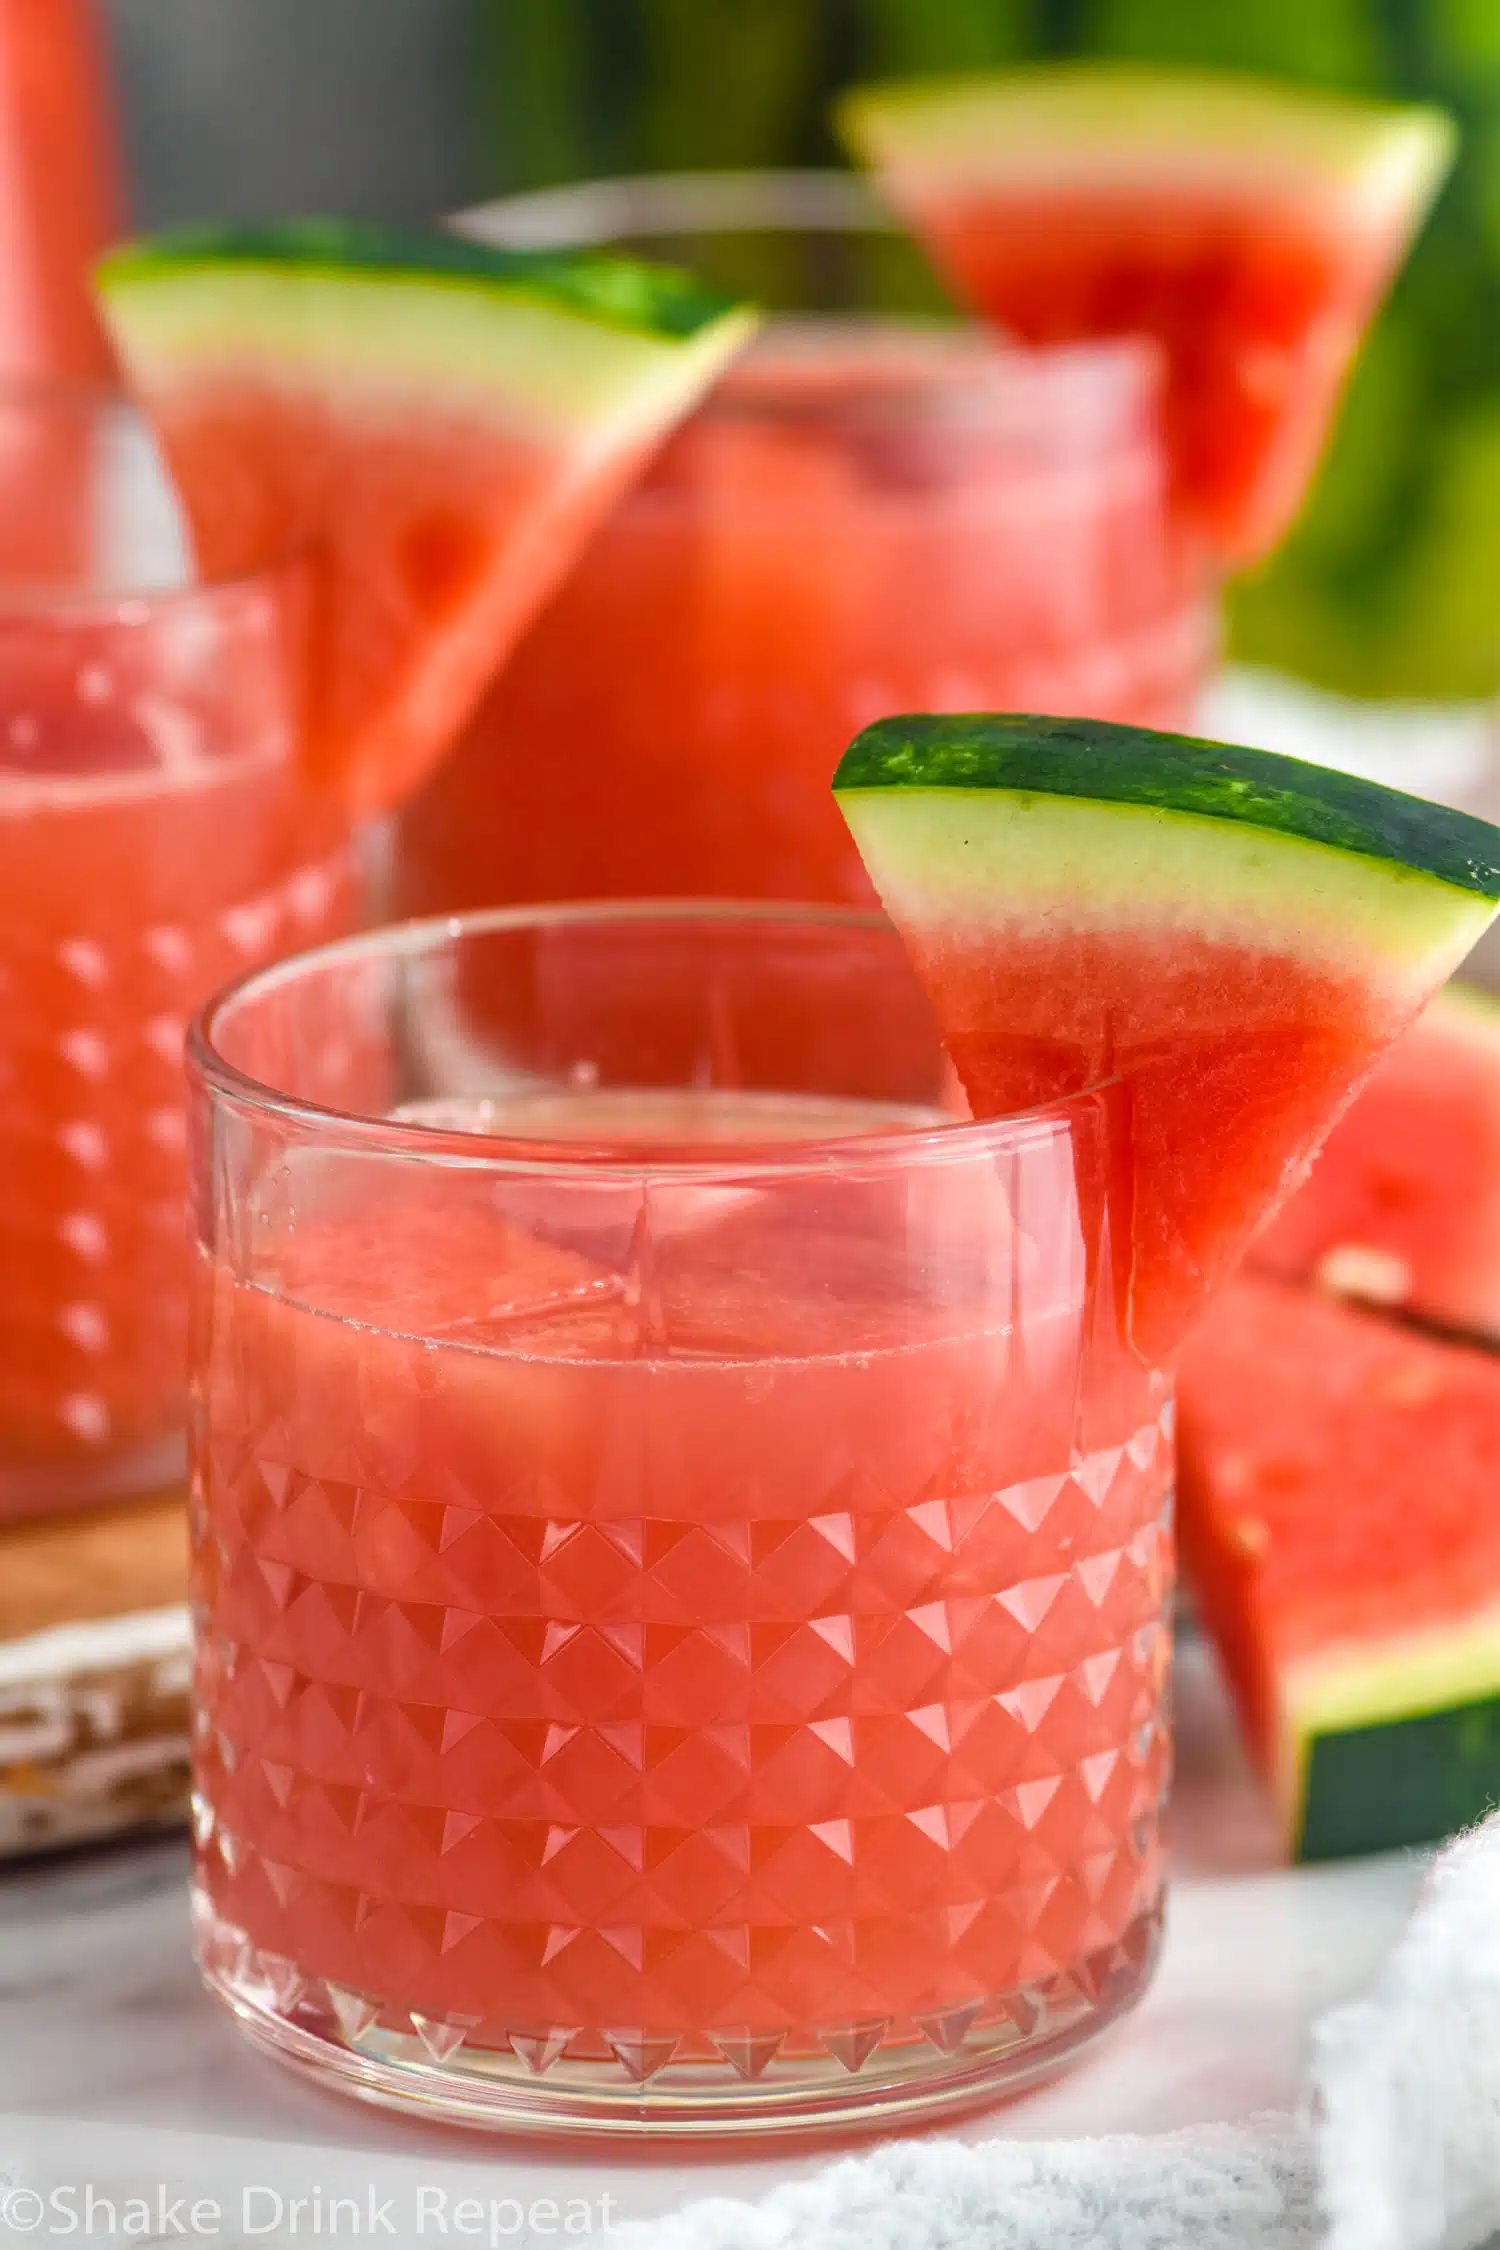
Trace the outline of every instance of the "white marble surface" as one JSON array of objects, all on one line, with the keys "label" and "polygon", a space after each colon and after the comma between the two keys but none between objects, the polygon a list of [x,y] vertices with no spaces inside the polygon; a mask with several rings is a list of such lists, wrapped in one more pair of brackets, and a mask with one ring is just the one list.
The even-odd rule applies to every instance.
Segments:
[{"label": "white marble surface", "polygon": [[[125,2195],[190,2192],[222,2206],[199,2238],[235,2243],[313,2239],[316,2206],[292,2218],[290,2195],[389,2196],[397,2241],[442,2240],[436,2197],[478,2193],[501,2213],[494,2239],[523,2245],[554,2238],[545,2198],[601,2235],[609,2222],[659,2215],[705,2193],[754,2194],[825,2159],[816,2149],[690,2157],[587,2143],[541,2147],[434,2131],[312,2091],[250,2052],[199,1988],[188,1958],[183,1849],[160,1842],[0,1874],[0,2175],[9,2181],[11,2224],[0,2185],[0,2241],[62,2239],[67,2203],[40,2220],[17,2189],[72,2188],[80,2200],[89,2184],[120,2201],[118,2234],[102,2212],[89,2239],[125,2241]],[[1297,1872],[1278,1868],[1265,1816],[1242,1770],[1214,1684],[1196,1653],[1183,1666],[1173,1908],[1164,1964],[1148,2001],[1092,2058],[1051,2086],[959,2128],[969,2138],[1000,2132],[1034,2137],[1179,2126],[1293,2102],[1309,2018],[1365,1984],[1406,1917],[1417,1864],[1402,1856]],[[183,2226],[155,2227],[154,2240],[182,2239]],[[321,2235],[354,2234],[346,2220]]]}]

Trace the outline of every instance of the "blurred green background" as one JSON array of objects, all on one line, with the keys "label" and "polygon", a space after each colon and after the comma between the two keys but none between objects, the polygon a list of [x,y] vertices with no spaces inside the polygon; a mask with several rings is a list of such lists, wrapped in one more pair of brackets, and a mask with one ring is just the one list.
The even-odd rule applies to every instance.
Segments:
[{"label": "blurred green background", "polygon": [[618,171],[837,162],[825,121],[832,92],[859,76],[1009,64],[1032,56],[1080,53],[1205,62],[1316,85],[1437,99],[1463,126],[1462,159],[1356,370],[1329,456],[1304,515],[1274,564],[1234,589],[1230,609],[1233,652],[1355,695],[1450,700],[1489,696],[1500,679],[1500,0],[487,0],[479,30],[479,175],[496,191]]},{"label": "blurred green background", "polygon": [[[134,204],[139,221],[314,208],[420,218],[491,193],[624,170],[837,163],[825,118],[835,89],[862,76],[993,65],[1074,52],[1204,61],[1323,86],[1420,96],[1445,103],[1463,125],[1462,161],[1368,345],[1311,504],[1273,567],[1233,591],[1234,652],[1358,695],[1450,700],[1486,697],[1500,687],[1500,0],[100,0],[121,87]],[[914,261],[888,260],[887,292],[916,287]]]}]

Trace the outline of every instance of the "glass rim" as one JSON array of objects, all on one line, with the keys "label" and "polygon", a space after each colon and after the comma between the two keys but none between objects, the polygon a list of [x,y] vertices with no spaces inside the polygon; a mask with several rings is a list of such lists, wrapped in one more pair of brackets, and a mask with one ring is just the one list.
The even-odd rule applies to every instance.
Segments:
[{"label": "glass rim", "polygon": [[[875,234],[910,240],[909,231],[860,174],[831,167],[693,171],[606,176],[498,197],[459,210],[444,223],[478,243],[521,249],[608,248],[623,241],[645,242],[647,255],[655,254],[652,235],[683,236],[751,232],[839,235]],[[1067,386],[1070,404],[1090,392],[1158,405],[1164,372],[1160,353],[1145,337],[1127,336],[1036,346],[1010,343],[956,310],[956,317],[874,315],[876,325],[982,339],[992,346],[982,362],[992,394],[1000,374],[1015,398]],[[811,318],[849,327],[869,317],[855,312],[772,314],[739,362],[732,363],[697,411],[713,411],[723,392],[736,393],[736,367],[755,367],[758,349],[779,331]]]},{"label": "glass rim", "polygon": [[[95,584],[63,579],[0,576],[0,622],[111,618],[123,625],[141,623],[169,611],[197,608],[283,585],[306,565],[306,550],[291,545],[234,571],[199,574],[175,583],[136,577]],[[138,429],[157,450],[156,435],[148,414],[124,386],[16,374],[0,376],[0,448],[9,420],[38,427],[72,423]],[[175,505],[181,505],[164,462],[161,467]]]},{"label": "glass rim", "polygon": [[653,1145],[648,1158],[623,1146],[619,1155],[605,1156],[592,1146],[574,1158],[558,1143],[445,1127],[314,1102],[258,1079],[229,1060],[217,1043],[219,1022],[232,1010],[342,963],[437,954],[469,939],[549,926],[585,927],[606,924],[741,922],[899,938],[891,921],[878,909],[773,900],[650,898],[530,903],[387,923],[284,956],[223,986],[198,1010],[187,1031],[185,1061],[192,1092],[301,1130],[320,1129],[349,1150],[400,1156],[500,1174],[611,1184],[642,1175],[698,1183],[783,1179],[858,1166],[861,1172],[992,1156],[1054,1135],[1073,1113],[1119,1084],[1114,1076],[1000,1117],[754,1144],[724,1158],[673,1158]]},{"label": "glass rim", "polygon": [[478,240],[520,248],[555,249],[586,247],[633,234],[734,232],[767,229],[903,234],[902,224],[859,174],[832,167],[747,168],[607,175],[494,197],[459,210],[447,223],[457,231]]}]

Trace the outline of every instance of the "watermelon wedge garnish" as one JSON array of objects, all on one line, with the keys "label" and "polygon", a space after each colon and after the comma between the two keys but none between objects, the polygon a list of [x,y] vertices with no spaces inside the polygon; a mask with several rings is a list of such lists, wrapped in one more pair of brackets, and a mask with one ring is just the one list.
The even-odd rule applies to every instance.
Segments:
[{"label": "watermelon wedge garnish", "polygon": [[309,766],[364,811],[406,796],[448,744],[491,676],[652,444],[692,405],[749,331],[754,316],[682,275],[619,257],[490,249],[451,237],[411,238],[368,227],[301,222],[168,236],[115,251],[99,271],[104,311],[129,379],[158,430],[205,575],[229,576],[279,556],[305,556],[314,592]]},{"label": "watermelon wedge garnish", "polygon": [[992,1117],[1050,1102],[1113,1078],[1128,1097],[1128,1146],[1119,1153],[1127,1244],[1115,1244],[1130,1337],[1146,1359],[1166,1360],[1305,1165],[1355,1088],[1488,925],[1500,901],[1500,832],[1484,821],[1286,757],[1096,722],[985,715],[881,720],[855,739],[835,775],[835,792],[875,886],[904,938],[976,1117]]},{"label": "watermelon wedge garnish", "polygon": [[963,297],[1016,338],[1036,346],[1137,332],[1155,337],[1165,350],[1167,432],[1180,508],[1229,563],[1261,556],[1285,529],[1301,500],[1362,332],[1452,161],[1454,128],[1439,110],[1364,101],[1201,70],[1083,62],[855,89],[839,107],[840,131]]},{"label": "watermelon wedge garnish", "polygon": [[1224,1663],[1254,1756],[1270,1786],[1292,1856],[1322,1858],[1435,1841],[1494,1808],[1500,1772],[1500,1358],[1271,1280],[1242,1278],[1214,1306],[1183,1356],[1178,1383],[1178,1518],[1183,1554],[1201,1614]]}]

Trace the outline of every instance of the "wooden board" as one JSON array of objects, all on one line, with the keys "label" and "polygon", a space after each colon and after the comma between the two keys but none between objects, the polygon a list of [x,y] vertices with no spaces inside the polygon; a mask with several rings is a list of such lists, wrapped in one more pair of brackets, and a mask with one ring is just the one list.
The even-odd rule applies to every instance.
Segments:
[{"label": "wooden board", "polygon": [[186,1510],[180,1494],[138,1504],[0,1529],[0,1857],[25,1853],[185,1820],[187,1809],[188,1692],[190,1675]]}]

